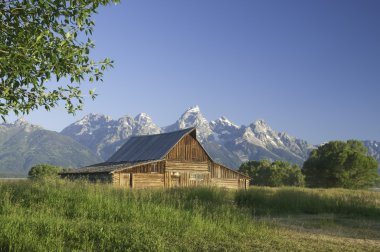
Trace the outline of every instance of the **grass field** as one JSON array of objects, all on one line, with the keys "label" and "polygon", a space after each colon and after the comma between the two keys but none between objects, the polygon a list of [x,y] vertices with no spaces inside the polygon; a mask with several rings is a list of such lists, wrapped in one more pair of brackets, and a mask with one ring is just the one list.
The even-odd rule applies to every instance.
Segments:
[{"label": "grass field", "polygon": [[320,190],[289,188],[253,188],[247,192],[241,191],[237,192],[211,188],[189,188],[165,190],[145,190],[133,191],[114,188],[108,185],[61,181],[32,181],[0,182],[0,250],[5,251],[167,251],[351,251],[380,251],[380,192],[356,191],[336,189],[332,190]]}]

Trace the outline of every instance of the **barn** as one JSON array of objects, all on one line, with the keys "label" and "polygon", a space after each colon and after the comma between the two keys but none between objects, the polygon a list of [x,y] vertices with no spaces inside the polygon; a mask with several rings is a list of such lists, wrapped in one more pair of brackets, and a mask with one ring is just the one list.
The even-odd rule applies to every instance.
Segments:
[{"label": "barn", "polygon": [[213,186],[222,187],[230,189],[248,189],[250,177],[215,162],[210,157],[197,139],[195,127],[174,132],[152,135],[136,136],[132,137],[113,155],[106,162],[72,170],[61,174],[61,177],[72,179],[86,178],[92,181],[102,181],[112,183],[117,186],[128,188],[164,188],[198,186]]}]

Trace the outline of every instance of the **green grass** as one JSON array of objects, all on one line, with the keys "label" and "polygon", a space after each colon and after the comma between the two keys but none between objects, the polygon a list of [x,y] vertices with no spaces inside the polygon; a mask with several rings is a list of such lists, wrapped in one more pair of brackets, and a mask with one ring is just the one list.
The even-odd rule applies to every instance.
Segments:
[{"label": "green grass", "polygon": [[[273,250],[302,251],[324,250],[335,251],[354,251],[361,250],[376,251],[380,246],[380,230],[379,226],[380,194],[376,192],[340,190],[314,190],[283,188],[278,189],[262,188],[254,188],[246,192],[236,192],[213,188],[188,188],[165,190],[142,190],[132,191],[101,184],[89,184],[84,182],[50,181],[33,182],[29,181],[0,182],[0,251],[166,251],[269,251]],[[309,211],[317,206],[318,211]],[[334,207],[333,201],[340,202]],[[297,206],[288,206],[297,202]]]},{"label": "green grass", "polygon": [[278,188],[259,187],[246,191],[241,191],[236,194],[236,201],[239,206],[250,208],[254,212],[260,214],[266,213],[273,214],[282,214],[286,213],[299,214],[317,214],[330,213],[355,217],[368,217],[380,219],[380,193],[372,191],[339,189],[313,189],[288,187]]}]

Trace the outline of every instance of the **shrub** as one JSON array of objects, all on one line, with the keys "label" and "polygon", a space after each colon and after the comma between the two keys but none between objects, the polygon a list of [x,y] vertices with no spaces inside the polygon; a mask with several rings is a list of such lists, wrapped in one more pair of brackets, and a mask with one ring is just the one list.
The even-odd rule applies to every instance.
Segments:
[{"label": "shrub", "polygon": [[51,178],[58,177],[58,173],[64,170],[63,169],[62,167],[54,166],[47,164],[39,164],[34,166],[33,166],[28,173],[29,178],[34,179],[47,178]]},{"label": "shrub", "polygon": [[252,185],[267,186],[275,187],[280,186],[304,186],[304,177],[299,166],[291,164],[285,161],[277,161],[271,162],[267,160],[263,160],[261,161],[249,161],[244,163],[240,166],[239,171],[248,175],[252,178],[251,183]]}]

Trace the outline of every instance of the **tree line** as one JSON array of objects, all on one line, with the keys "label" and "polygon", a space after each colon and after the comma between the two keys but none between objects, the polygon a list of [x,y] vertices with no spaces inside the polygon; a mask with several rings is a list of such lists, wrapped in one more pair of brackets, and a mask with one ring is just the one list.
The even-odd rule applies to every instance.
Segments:
[{"label": "tree line", "polygon": [[328,188],[337,187],[353,189],[368,188],[372,187],[376,184],[380,185],[380,178],[378,172],[379,163],[372,157],[368,153],[368,149],[359,141],[353,139],[348,141],[332,141],[317,148],[311,151],[309,157],[304,163],[302,168],[298,166],[285,161],[276,161],[272,162],[268,160],[254,161],[249,161],[244,163],[240,166],[239,171],[250,176],[252,185],[277,187],[278,186],[298,186],[319,187]]}]

